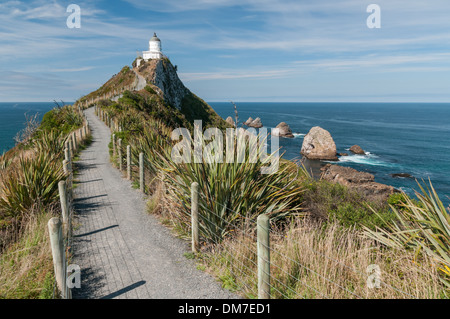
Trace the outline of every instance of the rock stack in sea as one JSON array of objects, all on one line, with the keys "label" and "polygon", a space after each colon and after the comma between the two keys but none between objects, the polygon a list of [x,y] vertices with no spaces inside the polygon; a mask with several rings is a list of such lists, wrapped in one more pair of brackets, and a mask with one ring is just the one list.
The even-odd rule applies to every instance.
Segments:
[{"label": "rock stack in sea", "polygon": [[307,158],[313,160],[338,160],[337,155],[336,145],[330,133],[326,130],[318,126],[312,128],[309,132],[304,138],[301,150],[301,154]]},{"label": "rock stack in sea", "polygon": [[289,138],[293,138],[294,136],[292,133],[292,131],[289,126],[289,125],[284,122],[281,122],[281,123],[277,125],[275,129],[272,130],[271,134],[274,136],[284,137]]},{"label": "rock stack in sea", "polygon": [[226,120],[226,122],[234,127],[236,126],[234,121],[231,117],[230,115]]},{"label": "rock stack in sea", "polygon": [[243,123],[244,125],[249,126],[249,123],[250,125],[253,121],[253,118],[251,117],[249,117],[248,120]]},{"label": "rock stack in sea", "polygon": [[360,155],[365,155],[365,151],[358,145],[354,145],[349,149],[352,153]]},{"label": "rock stack in sea", "polygon": [[[258,117],[251,122],[252,123],[247,124],[246,125],[250,127],[256,128],[260,128],[264,126],[263,125],[260,118]],[[247,122],[248,122],[247,120],[246,124]]]}]

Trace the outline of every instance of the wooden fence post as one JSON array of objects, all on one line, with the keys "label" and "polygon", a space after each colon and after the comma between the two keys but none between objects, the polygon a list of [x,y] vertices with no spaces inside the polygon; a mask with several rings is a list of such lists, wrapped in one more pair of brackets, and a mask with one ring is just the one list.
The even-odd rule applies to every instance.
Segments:
[{"label": "wooden fence post", "polygon": [[119,164],[119,170],[122,171],[122,139],[119,139],[118,144],[118,153],[119,155],[118,154]]},{"label": "wooden fence post", "polygon": [[114,133],[112,136],[113,155],[114,156],[116,156],[116,136]]},{"label": "wooden fence post", "polygon": [[268,216],[264,214],[258,216],[257,221],[257,248],[258,270],[258,299],[270,299],[270,238],[269,229],[270,225]]},{"label": "wooden fence post", "polygon": [[69,204],[66,183],[66,182],[62,180],[58,184],[59,193],[62,212],[63,221],[64,235],[68,239],[70,235],[70,226]]},{"label": "wooden fence post", "polygon": [[76,134],[74,131],[72,134],[73,146],[74,153],[73,151],[74,155],[75,154],[77,150],[77,143]]},{"label": "wooden fence post", "polygon": [[65,251],[62,230],[61,219],[54,217],[49,220],[48,225],[51,246],[54,266],[55,277],[57,285],[61,293],[62,299],[67,299],[67,295],[66,274],[66,270]]},{"label": "wooden fence post", "polygon": [[64,173],[67,177],[66,182],[66,188],[70,188],[69,189],[67,192],[69,200],[68,201],[68,206],[70,210],[70,203],[72,199],[72,175],[70,162],[66,160],[64,160],[63,163],[63,167]]},{"label": "wooden fence post", "polygon": [[139,155],[139,172],[140,186],[140,190],[141,192],[145,193],[145,181],[144,164],[144,154],[141,152]]},{"label": "wooden fence post", "polygon": [[199,249],[199,230],[198,209],[198,186],[199,186],[197,182],[193,182],[191,186],[191,217],[192,239],[192,251],[193,253],[197,253]]},{"label": "wooden fence post", "polygon": [[130,180],[131,180],[131,146],[129,145],[127,145],[127,179]]},{"label": "wooden fence post", "polygon": [[71,159],[73,155],[73,150],[72,139],[69,134],[67,144],[69,152],[70,162],[71,160]]},{"label": "wooden fence post", "polygon": [[65,161],[66,159],[69,163],[71,159],[70,152],[68,142],[66,142],[65,145],[64,153],[65,155]]}]

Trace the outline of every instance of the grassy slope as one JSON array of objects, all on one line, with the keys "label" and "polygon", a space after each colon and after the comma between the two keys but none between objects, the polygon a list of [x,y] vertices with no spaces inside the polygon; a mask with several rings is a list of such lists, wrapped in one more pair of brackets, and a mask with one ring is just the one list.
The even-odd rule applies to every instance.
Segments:
[{"label": "grassy slope", "polygon": [[[49,176],[42,167],[41,162],[56,161],[52,165],[46,168],[54,173],[61,169],[63,140],[60,139],[66,135],[54,132],[69,132],[81,126],[82,118],[71,105],[51,110],[45,115],[39,128],[29,142],[18,145],[0,158],[0,164],[3,168],[0,172],[0,198],[7,200],[0,202],[0,255],[0,298],[17,299],[29,299],[52,298],[54,291],[53,263],[48,235],[47,221],[52,217],[60,215],[59,206],[59,198],[57,194],[57,181],[52,184],[44,178],[32,178],[44,173]],[[32,203],[26,208],[23,203]],[[11,187],[16,190],[11,192]]]}]

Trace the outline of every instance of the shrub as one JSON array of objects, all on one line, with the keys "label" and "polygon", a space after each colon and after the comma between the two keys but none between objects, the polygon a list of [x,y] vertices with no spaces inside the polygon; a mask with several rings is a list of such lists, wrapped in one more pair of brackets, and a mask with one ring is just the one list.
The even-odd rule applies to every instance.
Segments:
[{"label": "shrub", "polygon": [[21,157],[18,162],[17,171],[9,175],[3,182],[4,188],[0,198],[0,214],[4,217],[18,217],[36,204],[46,206],[56,202],[58,198],[58,182],[64,178],[64,176],[60,159],[52,153],[39,153],[36,157],[26,158]]},{"label": "shrub", "polygon": [[[277,221],[289,216],[301,213],[300,203],[300,196],[302,189],[296,181],[297,171],[292,169],[291,165],[281,164],[277,172],[270,174],[261,174],[261,168],[267,165],[275,155],[270,155],[265,161],[251,162],[248,150],[246,150],[245,162],[241,163],[215,163],[210,154],[204,154],[202,163],[186,163],[176,164],[169,158],[164,158],[165,164],[162,168],[165,172],[165,181],[168,186],[170,195],[174,204],[179,206],[178,222],[180,227],[188,228],[190,224],[191,194],[191,184],[196,181],[199,185],[199,205],[200,233],[206,241],[218,242],[231,232],[234,224],[245,222],[254,222],[257,216],[261,214],[268,214],[272,221]],[[263,150],[258,149],[258,154]]]},{"label": "shrub", "polygon": [[404,194],[404,203],[401,209],[391,206],[392,209],[399,221],[389,223],[388,230],[378,228],[374,231],[366,228],[366,234],[370,237],[380,242],[389,247],[396,249],[411,249],[415,251],[416,257],[423,253],[430,256],[438,263],[442,276],[442,280],[450,289],[450,218],[449,213],[442,203],[430,182],[430,188],[419,185],[421,193],[415,192],[420,204],[414,201]]}]

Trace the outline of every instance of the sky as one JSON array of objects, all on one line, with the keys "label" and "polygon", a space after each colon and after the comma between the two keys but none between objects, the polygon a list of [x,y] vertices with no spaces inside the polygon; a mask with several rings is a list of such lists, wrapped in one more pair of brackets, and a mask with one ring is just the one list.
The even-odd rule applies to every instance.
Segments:
[{"label": "sky", "polygon": [[[74,101],[96,89],[136,58],[137,51],[148,50],[148,42],[155,31],[161,40],[163,52],[178,69],[178,74],[186,86],[197,95],[207,101],[310,102],[450,102],[450,1],[446,0],[221,0],[73,0],[67,1],[45,0],[0,0],[0,102]],[[72,12],[66,12],[70,3],[80,6],[80,28],[69,28],[67,21]],[[370,4],[377,4],[380,10],[380,28],[369,28],[366,22],[373,12],[366,12]]]}]

